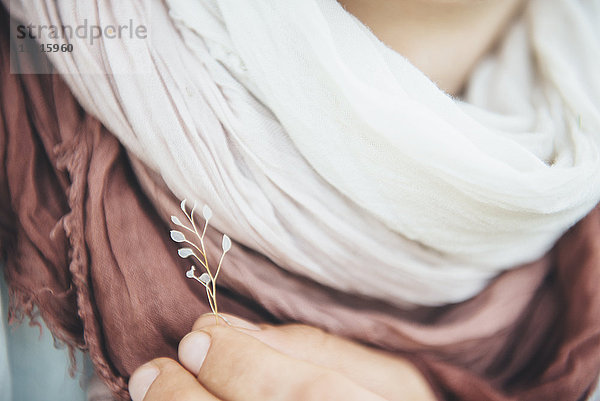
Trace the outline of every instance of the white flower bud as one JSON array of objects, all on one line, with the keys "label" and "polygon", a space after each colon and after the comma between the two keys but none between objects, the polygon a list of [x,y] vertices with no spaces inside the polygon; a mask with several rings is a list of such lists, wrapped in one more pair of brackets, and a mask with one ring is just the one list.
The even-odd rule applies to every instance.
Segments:
[{"label": "white flower bud", "polygon": [[191,248],[182,248],[178,250],[178,253],[181,258],[186,258],[195,254]]},{"label": "white flower bud", "polygon": [[180,243],[185,241],[185,237],[184,234],[179,231],[175,230],[171,230],[170,233],[171,239],[176,242]]},{"label": "white flower bud", "polygon": [[206,273],[203,273],[199,278],[200,281],[207,285],[211,282],[210,276]]},{"label": "white flower bud", "polygon": [[208,205],[204,205],[203,210],[202,209],[203,216],[206,221],[210,220],[213,214],[212,211]]},{"label": "white flower bud", "polygon": [[230,239],[227,235],[223,235],[222,244],[222,248],[224,252],[228,252],[230,249],[232,244]]}]

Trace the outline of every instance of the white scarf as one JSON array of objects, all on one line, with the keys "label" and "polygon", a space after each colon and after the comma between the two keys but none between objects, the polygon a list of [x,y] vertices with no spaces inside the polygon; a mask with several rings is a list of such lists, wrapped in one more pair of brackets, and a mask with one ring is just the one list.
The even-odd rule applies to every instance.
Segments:
[{"label": "white scarf", "polygon": [[[399,305],[436,305],[461,301],[476,294],[499,272],[542,256],[569,227],[590,211],[600,198],[600,0],[531,0],[522,18],[506,36],[499,51],[483,61],[472,75],[464,101],[455,100],[439,89],[403,57],[388,48],[334,0],[169,0],[162,2],[105,0],[94,6],[88,2],[44,0],[13,0],[13,12],[30,23],[45,24],[124,23],[134,16],[146,20],[151,37],[142,41],[105,40],[91,47],[84,39],[73,39],[74,53],[50,53],[51,59],[87,111],[97,116],[135,155],[160,174],[176,196],[209,204],[215,213],[215,227],[265,255],[282,267],[343,291],[374,297]],[[146,69],[146,74],[121,74],[123,67]],[[95,69],[107,74],[86,74]],[[65,43],[47,38],[45,43]]]}]

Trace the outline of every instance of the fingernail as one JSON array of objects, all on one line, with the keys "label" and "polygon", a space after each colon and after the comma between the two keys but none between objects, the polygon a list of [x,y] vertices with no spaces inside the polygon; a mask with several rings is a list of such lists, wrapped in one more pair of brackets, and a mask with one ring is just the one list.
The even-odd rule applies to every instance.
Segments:
[{"label": "fingernail", "polygon": [[144,398],[149,388],[159,374],[159,369],[151,365],[146,365],[137,369],[131,377],[129,381],[129,392],[131,397],[133,401],[142,401]]},{"label": "fingernail", "polygon": [[210,346],[210,338],[208,334],[200,331],[194,331],[185,336],[180,342],[178,350],[179,360],[186,369],[197,376],[205,359]]},{"label": "fingernail", "polygon": [[[235,316],[229,315],[219,314],[220,320],[226,324],[236,328],[239,328],[251,330],[261,330],[261,328],[247,321],[242,319]],[[206,313],[199,318],[194,325],[194,330],[200,329],[204,327],[211,326],[215,324],[214,315],[213,313]]]},{"label": "fingernail", "polygon": [[245,320],[238,318],[234,316],[227,316],[221,315],[221,316],[226,323],[232,326],[237,328],[241,328],[251,330],[257,330],[255,331],[262,330],[257,326]]}]

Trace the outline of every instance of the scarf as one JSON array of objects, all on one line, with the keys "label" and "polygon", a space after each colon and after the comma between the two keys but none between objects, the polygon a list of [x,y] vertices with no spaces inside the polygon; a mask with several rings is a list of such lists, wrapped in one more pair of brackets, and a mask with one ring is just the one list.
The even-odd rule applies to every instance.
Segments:
[{"label": "scarf", "polygon": [[[107,126],[132,153],[158,173],[175,195],[208,204],[215,211],[214,227],[266,256],[283,268],[341,291],[379,299],[401,306],[445,304],[462,301],[480,292],[491,279],[506,269],[540,258],[570,226],[587,214],[600,199],[600,76],[596,73],[600,51],[600,1],[531,0],[523,16],[508,32],[497,53],[488,56],[474,72],[463,101],[447,96],[404,58],[388,48],[334,0],[280,1],[181,1],[83,2],[18,0],[11,11],[27,25],[126,24],[131,17],[146,24],[150,34],[146,40],[113,40],[102,38],[91,46],[89,39],[70,38],[76,51],[49,53],[50,58],[84,108]],[[42,37],[41,43],[67,43],[61,38]]]},{"label": "scarf", "polygon": [[[36,68],[35,52],[9,52],[7,30],[0,30],[0,258],[6,261],[4,271],[10,290],[10,321],[41,315],[57,340],[88,351],[96,371],[120,400],[128,400],[126,381],[137,366],[157,356],[177,357],[176,346],[201,313],[209,311],[205,293],[198,283],[184,277],[189,264],[177,256],[177,245],[168,238],[169,216],[180,205],[160,176],[124,148],[98,120],[83,111],[59,75],[10,74],[11,67]],[[566,233],[543,259],[505,272],[475,297],[459,304],[434,308],[422,307],[406,310],[384,303],[337,291],[282,269],[264,256],[235,242],[219,279],[219,310],[236,314],[252,321],[277,323],[302,322],[397,354],[412,361],[426,376],[440,400],[553,401],[580,401],[595,387],[600,371],[600,297],[596,287],[600,268],[600,210],[595,210]],[[209,226],[205,239],[210,261],[219,259],[222,234]],[[3,26],[8,26],[8,17],[0,10]]]}]

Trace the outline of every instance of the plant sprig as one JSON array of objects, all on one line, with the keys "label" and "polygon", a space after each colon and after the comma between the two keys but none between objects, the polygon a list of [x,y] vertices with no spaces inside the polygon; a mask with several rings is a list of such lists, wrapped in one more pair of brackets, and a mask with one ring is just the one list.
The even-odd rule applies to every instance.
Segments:
[{"label": "plant sprig", "polygon": [[198,239],[200,246],[186,238],[183,232],[176,230],[171,230],[170,235],[172,240],[178,243],[187,243],[192,247],[186,247],[178,249],[178,255],[183,258],[194,257],[204,270],[200,275],[196,275],[196,266],[192,265],[186,273],[187,278],[194,279],[200,283],[205,287],[210,308],[215,317],[217,325],[220,317],[226,321],[223,317],[219,315],[216,294],[216,284],[225,254],[231,249],[231,240],[227,235],[223,235],[222,242],[222,254],[219,260],[217,267],[214,271],[210,268],[206,252],[204,240],[209,221],[212,216],[212,210],[206,205],[203,206],[202,213],[204,224],[200,233],[194,219],[194,215],[197,205],[196,201],[189,214],[186,208],[186,198],[180,204],[181,209],[191,225],[189,227],[184,224],[175,216],[171,216],[171,221],[176,225],[188,231]]}]

